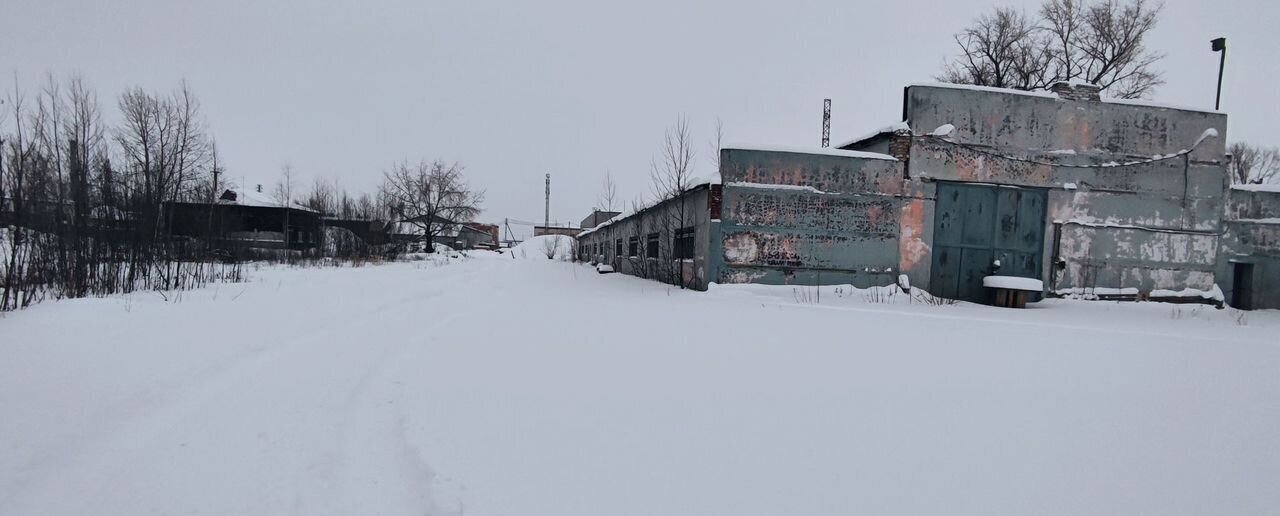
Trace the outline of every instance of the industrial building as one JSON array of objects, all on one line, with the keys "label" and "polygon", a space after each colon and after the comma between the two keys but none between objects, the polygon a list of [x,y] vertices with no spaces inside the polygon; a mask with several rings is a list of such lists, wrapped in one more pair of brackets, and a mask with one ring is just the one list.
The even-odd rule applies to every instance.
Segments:
[{"label": "industrial building", "polygon": [[611,265],[615,271],[704,290],[711,280],[707,270],[713,264],[711,247],[712,235],[717,229],[721,184],[702,183],[689,188],[683,195],[657,203],[634,212],[619,215],[579,234],[577,254],[580,260]]},{"label": "industrial building", "polygon": [[1219,300],[1244,308],[1280,307],[1280,193],[1266,187],[1229,187],[1225,113],[1100,97],[1095,86],[1062,83],[1043,93],[956,85],[913,85],[905,88],[902,121],[829,150],[726,145],[720,153],[720,180],[695,187],[684,195],[633,214],[617,217],[579,236],[579,257],[613,266],[615,270],[669,281],[677,277],[690,288],[706,288],[710,283],[847,284],[863,287],[896,283],[900,276],[938,296],[980,302],[992,300],[982,278],[993,275],[1033,278],[1043,281],[1043,294],[1093,297]]},{"label": "industrial building", "polygon": [[582,220],[580,224],[580,229],[590,229],[598,226],[621,214],[621,212],[595,209],[592,213]]},{"label": "industrial building", "polygon": [[1231,306],[1244,309],[1263,308],[1280,308],[1280,185],[1233,185],[1229,192],[1222,236],[1220,240],[1216,280],[1228,294],[1227,301]]},{"label": "industrial building", "polygon": [[229,250],[252,249],[276,249],[303,250],[315,248],[321,240],[322,215],[314,210],[295,202],[284,203],[269,195],[257,191],[240,189],[227,189],[212,203],[186,202],[165,202],[165,212],[168,226],[174,235],[208,239],[219,248]]}]

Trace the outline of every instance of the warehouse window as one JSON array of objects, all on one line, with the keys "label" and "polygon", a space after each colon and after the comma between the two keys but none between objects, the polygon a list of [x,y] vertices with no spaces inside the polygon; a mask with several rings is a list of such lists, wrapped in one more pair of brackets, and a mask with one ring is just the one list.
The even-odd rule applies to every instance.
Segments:
[{"label": "warehouse window", "polygon": [[677,230],[674,237],[673,246],[674,259],[692,259],[694,256],[695,228],[691,227]]},{"label": "warehouse window", "polygon": [[659,254],[659,233],[651,233],[647,235],[646,250],[647,251],[646,256],[649,258],[658,258]]},{"label": "warehouse window", "polygon": [[621,238],[617,238],[615,244],[615,257],[619,257],[623,255],[623,241]]},{"label": "warehouse window", "polygon": [[628,246],[628,256],[633,257],[639,257],[639,237],[635,236],[629,237]]}]

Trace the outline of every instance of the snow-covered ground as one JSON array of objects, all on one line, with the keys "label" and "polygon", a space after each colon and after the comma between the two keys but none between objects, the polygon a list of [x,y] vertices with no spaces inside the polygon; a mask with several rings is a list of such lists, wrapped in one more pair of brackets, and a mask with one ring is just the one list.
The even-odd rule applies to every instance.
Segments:
[{"label": "snow-covered ground", "polygon": [[574,238],[564,235],[544,235],[533,237],[523,241],[504,252],[518,259],[526,259],[543,260],[550,259],[560,261],[567,261],[573,258],[573,248],[576,242]]},{"label": "snow-covered ground", "polygon": [[1024,310],[922,303],[887,289],[726,287],[699,294],[566,262],[473,252],[473,256],[351,268],[257,270],[248,284],[224,284],[166,300],[155,294],[46,303],[0,317],[0,515],[283,514],[663,515],[1028,514],[1272,514],[1280,500],[1280,314],[1154,304],[1052,301]]}]

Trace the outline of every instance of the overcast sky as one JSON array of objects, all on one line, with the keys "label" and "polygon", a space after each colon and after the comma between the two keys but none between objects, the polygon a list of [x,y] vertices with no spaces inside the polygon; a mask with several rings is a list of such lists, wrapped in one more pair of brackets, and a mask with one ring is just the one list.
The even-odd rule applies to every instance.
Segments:
[{"label": "overcast sky", "polygon": [[[991,0],[935,1],[796,1],[780,2],[655,0],[620,2],[544,0],[540,2],[243,0],[198,1],[6,0],[0,8],[0,68],[29,88],[49,72],[60,78],[79,72],[97,89],[112,121],[116,95],[130,85],[167,93],[185,78],[200,99],[229,176],[248,185],[274,182],[283,163],[291,163],[309,185],[313,177],[338,178],[350,191],[374,190],[383,170],[398,160],[439,159],[464,163],[472,184],[488,192],[482,221],[542,220],[544,173],[552,173],[552,220],[578,222],[595,204],[606,170],[614,175],[623,199],[648,194],[648,165],[668,125],[686,115],[697,138],[699,174],[711,173],[711,139],[717,116],[724,122],[725,142],[812,146],[819,144],[822,98],[833,98],[832,139],[837,142],[900,119],[902,86],[930,80],[955,47],[950,35],[994,4]],[[1211,109],[1218,59],[1208,48],[1211,37],[1226,36],[1230,45],[1222,106],[1230,115],[1228,139],[1280,145],[1274,126],[1280,121],[1280,52],[1273,36],[1280,10],[1276,2],[1169,0],[1148,45],[1169,55],[1161,64],[1167,81],[1154,100]],[[12,91],[12,78],[0,90]]]}]

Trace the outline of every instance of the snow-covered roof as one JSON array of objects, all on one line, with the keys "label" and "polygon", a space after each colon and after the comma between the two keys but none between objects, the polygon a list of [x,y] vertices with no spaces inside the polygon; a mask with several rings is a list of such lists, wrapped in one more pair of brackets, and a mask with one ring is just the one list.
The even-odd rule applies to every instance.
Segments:
[{"label": "snow-covered roof", "polygon": [[834,147],[838,148],[842,148],[885,134],[889,134],[900,130],[911,131],[910,126],[905,122],[897,122],[879,128],[873,131],[865,133],[858,137],[849,140]]},{"label": "snow-covered roof", "polygon": [[623,220],[635,214],[643,211],[654,205],[651,203],[645,203],[645,205],[639,207],[635,210],[624,210],[613,217],[591,228],[585,229],[577,234],[578,238],[591,234],[606,227],[611,225],[616,222]]},{"label": "snow-covered roof", "polygon": [[[908,86],[933,87],[1018,95],[1057,99],[1060,98],[1056,93],[1046,90],[1029,91],[995,87],[945,83],[913,83]],[[1225,114],[1218,111],[1203,107],[1197,107],[1139,99],[1123,99],[1102,97],[1101,102],[1111,104],[1126,105],[1140,107],[1168,109],[1215,114]],[[1078,84],[1087,85],[1092,85],[1086,82],[1072,81],[1073,86]]]},{"label": "snow-covered roof", "polygon": [[1139,99],[1132,99],[1102,98],[1103,103],[1126,105],[1141,107],[1169,109],[1214,114],[1226,114],[1221,112],[1206,108],[1196,107],[1151,101]]},{"label": "snow-covered roof", "polygon": [[[219,198],[218,203],[222,204],[261,207],[283,207],[283,203],[275,197],[264,193],[252,190],[232,189],[227,189]],[[290,207],[294,209],[316,213],[317,211],[296,202],[291,202]],[[228,198],[234,196],[234,200]]]},{"label": "snow-covered roof", "polygon": [[811,186],[782,184],[772,184],[745,182],[731,182],[727,185],[732,187],[777,190],[792,190],[818,194],[828,194],[826,192]]},{"label": "snow-covered roof", "polygon": [[705,185],[717,185],[722,184],[721,176],[718,171],[708,176],[692,176],[688,182],[693,187]]},{"label": "snow-covered roof", "polygon": [[725,145],[723,149],[775,152],[779,152],[822,155],[868,159],[877,159],[881,160],[898,161],[891,155],[861,151],[854,151],[825,148],[805,148],[767,145]]},{"label": "snow-covered roof", "polygon": [[1017,95],[1056,99],[1060,98],[1057,94],[1050,91],[1041,90],[1037,91],[1029,91],[1005,88],[1001,88],[986,86],[980,86],[963,84],[943,83],[912,83],[907,87],[926,87],[965,90]]},{"label": "snow-covered roof", "polygon": [[1231,189],[1236,190],[1258,192],[1280,193],[1280,183],[1269,183],[1265,184],[1235,184],[1231,186]]},{"label": "snow-covered roof", "polygon": [[420,236],[424,234],[424,229],[421,227],[415,224],[407,222],[393,222],[388,224],[388,233],[399,235],[409,235]]}]

